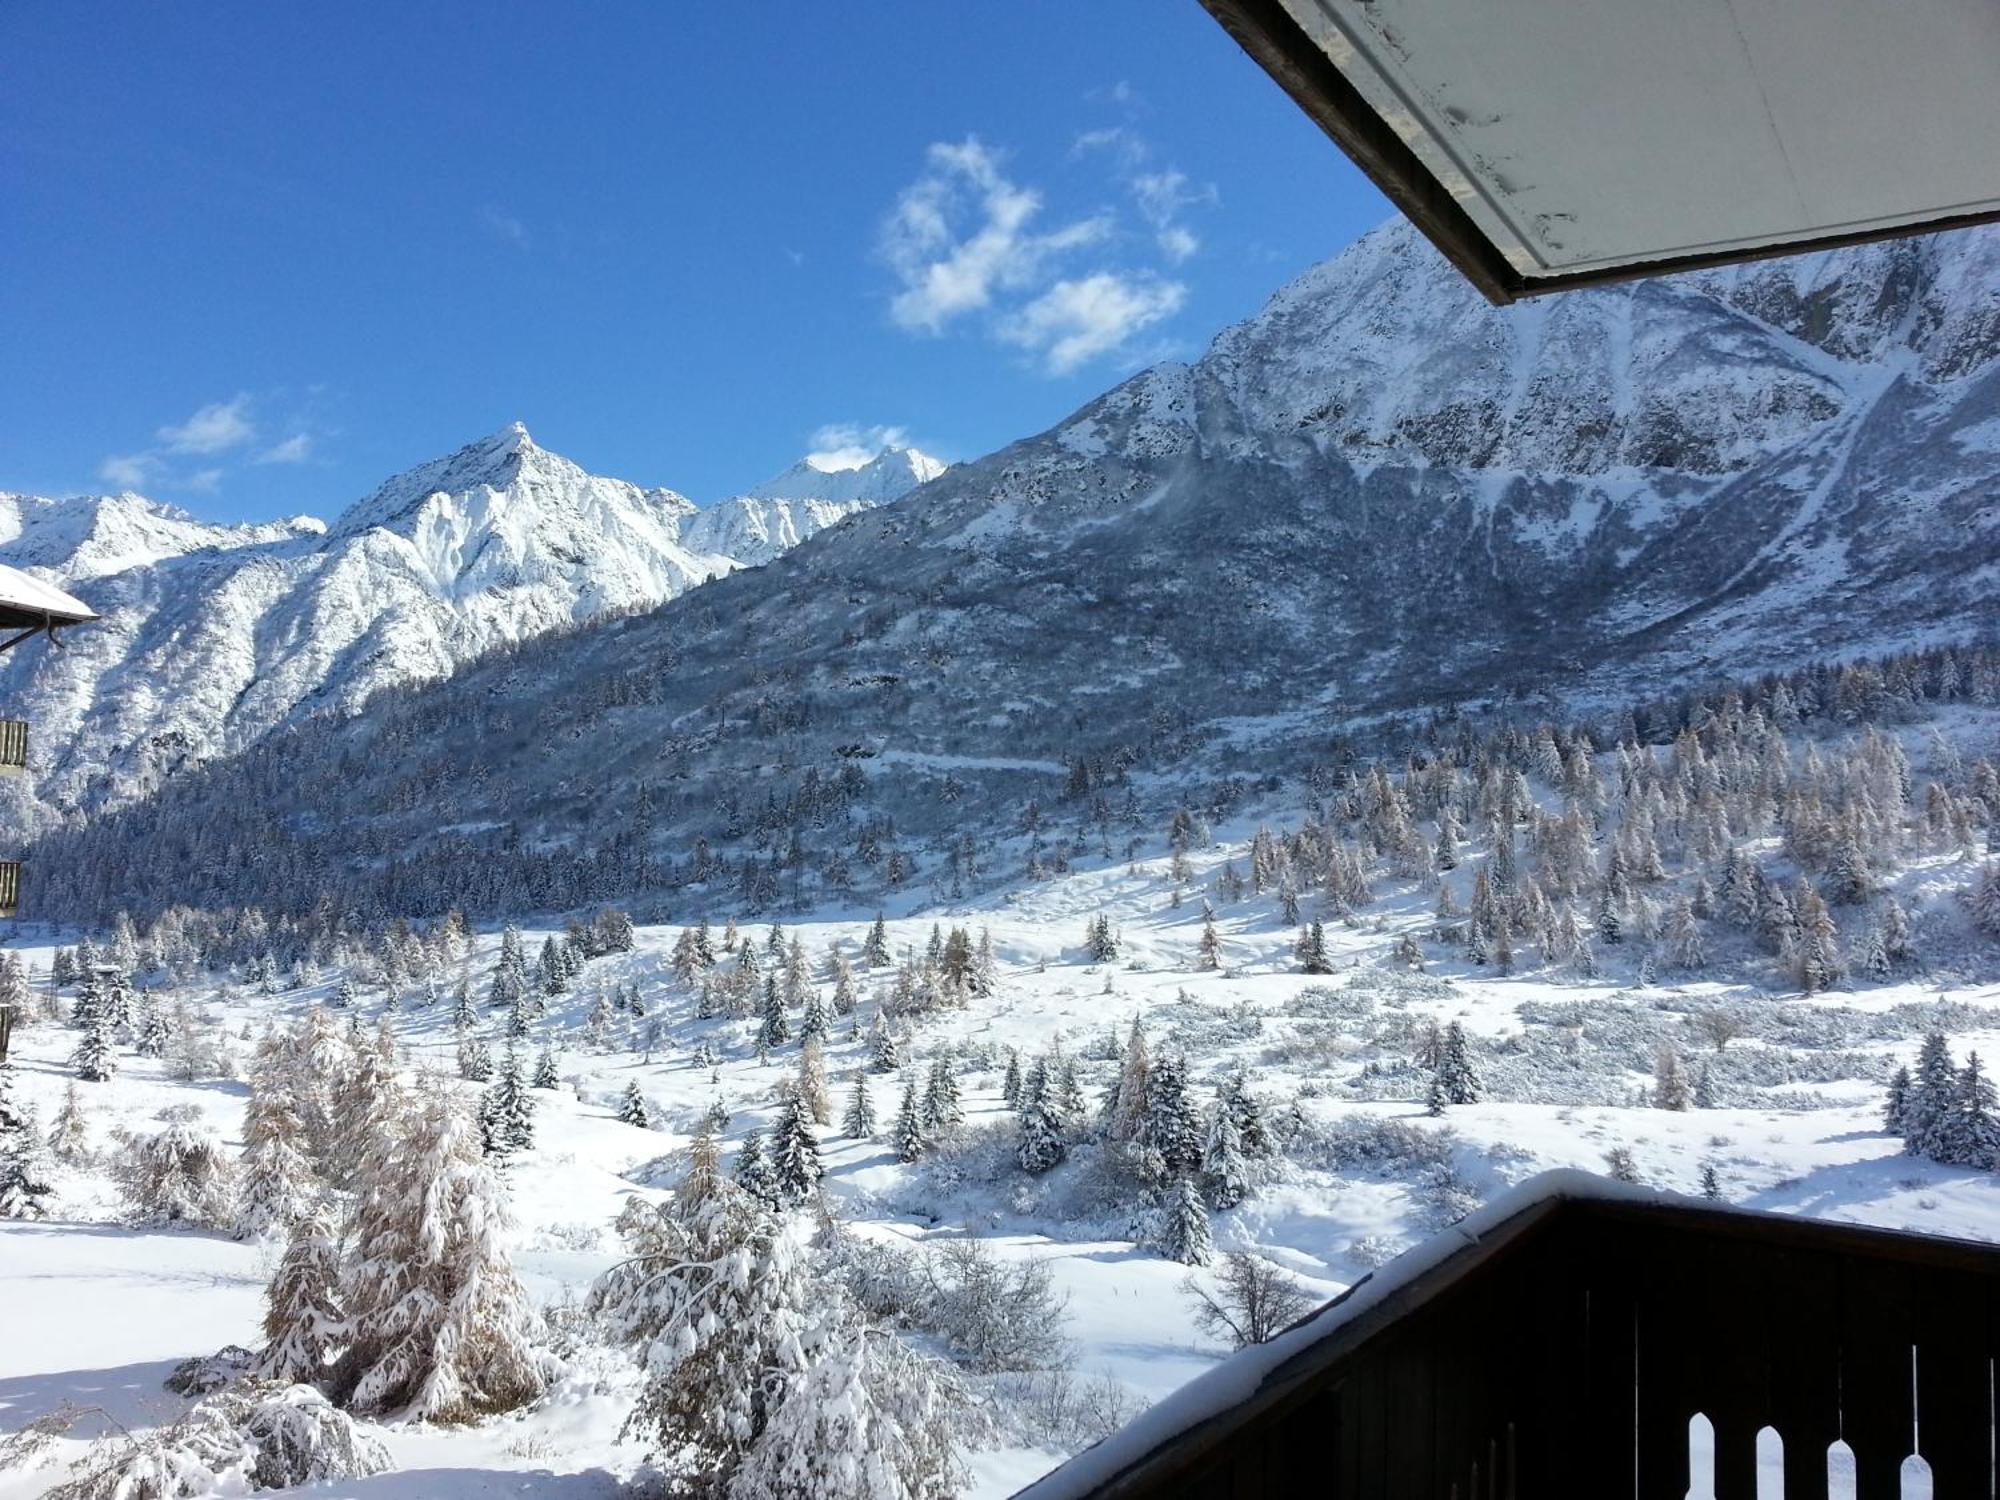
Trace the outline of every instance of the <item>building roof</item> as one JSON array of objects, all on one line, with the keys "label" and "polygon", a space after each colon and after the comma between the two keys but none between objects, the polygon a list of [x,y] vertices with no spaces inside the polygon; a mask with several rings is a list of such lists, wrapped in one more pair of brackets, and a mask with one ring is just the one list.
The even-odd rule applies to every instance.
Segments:
[{"label": "building roof", "polygon": [[62,590],[16,568],[0,563],[0,629],[33,629],[81,623],[98,619],[98,615],[85,604]]},{"label": "building roof", "polygon": [[1985,0],[1674,0],[1202,0],[1243,47],[1493,302],[1549,291],[2000,219],[2000,5]]}]

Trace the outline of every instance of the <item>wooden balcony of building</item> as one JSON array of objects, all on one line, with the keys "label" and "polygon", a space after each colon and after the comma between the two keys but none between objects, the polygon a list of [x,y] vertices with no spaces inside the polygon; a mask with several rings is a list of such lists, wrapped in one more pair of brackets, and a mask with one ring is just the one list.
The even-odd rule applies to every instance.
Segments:
[{"label": "wooden balcony of building", "polygon": [[25,773],[27,766],[28,725],[25,721],[0,719],[0,776],[17,776]]},{"label": "wooden balcony of building", "polygon": [[1709,1205],[1563,1171],[1536,1178],[1368,1278],[1270,1343],[1234,1356],[1022,1493],[1019,1500],[1226,1500],[1302,1496],[1386,1500],[1563,1500],[1800,1497],[1995,1497],[1995,1354],[2000,1348],[2000,1248]]},{"label": "wooden balcony of building", "polygon": [[0,920],[11,920],[18,915],[22,867],[18,861],[0,861]]}]

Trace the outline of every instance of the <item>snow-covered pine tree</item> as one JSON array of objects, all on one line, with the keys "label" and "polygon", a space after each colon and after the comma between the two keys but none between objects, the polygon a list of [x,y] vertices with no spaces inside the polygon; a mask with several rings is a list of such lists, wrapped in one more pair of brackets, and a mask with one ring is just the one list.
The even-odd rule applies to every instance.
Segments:
[{"label": "snow-covered pine tree", "polygon": [[1468,1046],[1461,1024],[1455,1020],[1446,1027],[1438,1072],[1439,1082],[1449,1103],[1459,1105],[1478,1102],[1481,1090],[1480,1082],[1470,1060]]},{"label": "snow-covered pine tree", "polygon": [[1024,1171],[1034,1175],[1045,1172],[1062,1161],[1067,1153],[1067,1139],[1058,1115],[1046,1099],[1024,1093],[1025,1100],[1018,1113],[1017,1160]]},{"label": "snow-covered pine tree", "polygon": [[545,1043],[538,1051],[531,1086],[541,1090],[557,1090],[560,1086],[560,1078],[554,1051],[550,1044]]},{"label": "snow-covered pine tree", "polygon": [[1215,971],[1221,968],[1221,953],[1220,940],[1215,926],[1213,909],[1204,900],[1202,930],[1198,940],[1196,969],[1200,971]]},{"label": "snow-covered pine tree", "polygon": [[1884,1132],[1899,1137],[1909,1134],[1909,1123],[1907,1115],[1909,1095],[1912,1087],[1911,1071],[1907,1066],[1900,1066],[1888,1084],[1885,1102],[1883,1124]]},{"label": "snow-covered pine tree", "polygon": [[487,1157],[504,1158],[532,1148],[534,1131],[534,1100],[523,1076],[519,1053],[510,1041],[492,1081],[482,1095],[478,1115],[482,1151]]},{"label": "snow-covered pine tree", "polygon": [[1714,1086],[1710,1064],[1705,1059],[1697,1071],[1692,1094],[1693,1107],[1700,1109],[1717,1108],[1718,1100]]},{"label": "snow-covered pine tree", "polygon": [[777,977],[773,974],[765,978],[763,1017],[758,1036],[759,1042],[767,1048],[775,1048],[789,1039],[791,1031]]},{"label": "snow-covered pine tree", "polygon": [[343,1266],[339,1300],[346,1310],[347,1344],[332,1382],[336,1398],[360,1413],[451,1423],[514,1409],[542,1394],[550,1365],[538,1345],[539,1321],[514,1273],[506,1247],[507,1217],[499,1181],[481,1154],[478,1130],[461,1098],[434,1077],[406,1094],[391,1133],[371,1152],[358,1186],[350,1251]]},{"label": "snow-covered pine tree", "polygon": [[492,1072],[491,1050],[484,1039],[475,1034],[462,1037],[457,1048],[457,1060],[459,1075],[465,1081],[483,1084],[490,1080]]},{"label": "snow-covered pine tree", "polygon": [[753,1127],[744,1134],[739,1144],[734,1163],[735,1184],[757,1202],[774,1207],[778,1202],[779,1194],[766,1148],[764,1131]]},{"label": "snow-covered pine tree", "polygon": [[12,1062],[0,1056],[0,1219],[43,1219],[54,1193],[48,1150],[42,1138],[40,1122],[31,1105],[15,1102],[12,1096]]},{"label": "snow-covered pine tree", "polygon": [[631,1079],[627,1083],[614,1116],[622,1123],[642,1129],[652,1129],[651,1111],[636,1079]]},{"label": "snow-covered pine tree", "polygon": [[1701,1197],[1710,1201],[1720,1201],[1723,1196],[1716,1167],[1711,1163],[1706,1163],[1701,1167],[1700,1182]]},{"label": "snow-covered pine tree", "polygon": [[246,1107],[235,1229],[239,1238],[286,1233],[318,1200],[322,1185],[310,1154],[293,1089],[294,1075],[284,1038],[273,1032],[258,1047],[251,1074],[250,1098]]},{"label": "snow-covered pine tree", "polygon": [[1018,1049],[1010,1048],[1008,1052],[1008,1059],[1002,1082],[1002,1097],[1010,1108],[1017,1106],[1022,1083],[1022,1079]]},{"label": "snow-covered pine tree", "polygon": [[81,1094],[73,1080],[66,1083],[63,1103],[53,1121],[48,1138],[48,1145],[55,1160],[65,1165],[75,1166],[88,1162],[93,1155],[89,1142],[89,1125]]},{"label": "snow-covered pine tree", "polygon": [[899,1050],[895,1039],[878,1009],[870,1033],[870,1065],[873,1072],[882,1073],[894,1071],[900,1066]]},{"label": "snow-covered pine tree", "polygon": [[1122,1142],[1134,1139],[1142,1128],[1148,1107],[1152,1062],[1143,1032],[1136,1016],[1132,1022],[1118,1079],[1115,1085],[1116,1092],[1108,1113],[1109,1132],[1113,1140]]},{"label": "snow-covered pine tree", "polygon": [[862,946],[862,967],[871,969],[886,966],[892,961],[884,914],[878,913]]},{"label": "snow-covered pine tree", "polygon": [[670,1203],[656,1207],[635,1202],[620,1222],[630,1254],[593,1287],[591,1308],[619,1340],[634,1347],[648,1378],[622,1433],[649,1441],[657,1458],[697,1482],[691,1492],[711,1500],[733,1500],[733,1479],[766,1431],[771,1412],[801,1370],[823,1290],[813,1282],[792,1239],[761,1203],[710,1169],[692,1169]]},{"label": "snow-covered pine tree", "polygon": [[972,1406],[950,1367],[916,1353],[889,1331],[872,1327],[847,1307],[820,1305],[799,1340],[802,1362],[767,1403],[766,1428],[729,1479],[728,1500],[950,1500],[966,1477],[957,1459],[955,1424]]},{"label": "snow-covered pine tree", "polygon": [[1953,1106],[1943,1127],[1937,1133],[1942,1154],[1937,1158],[1947,1163],[1991,1172],[2000,1157],[2000,1124],[1995,1121],[1995,1092],[1992,1083],[1986,1078],[1976,1052],[1969,1052],[1965,1066],[1958,1075]]},{"label": "snow-covered pine tree", "polygon": [[1699,919],[1695,916],[1691,902],[1683,897],[1676,906],[1666,936],[1668,960],[1676,969],[1692,972],[1704,968],[1707,961],[1707,948]]},{"label": "snow-covered pine tree", "polygon": [[1663,1043],[1657,1050],[1655,1060],[1653,1101],[1654,1107],[1672,1111],[1686,1111],[1692,1103],[1692,1096],[1679,1050],[1670,1043]]},{"label": "snow-covered pine tree", "polygon": [[1208,1210],[1191,1174],[1182,1174],[1177,1180],[1162,1218],[1159,1248],[1170,1259],[1189,1266],[1204,1266],[1212,1259],[1212,1242]]},{"label": "snow-covered pine tree", "polygon": [[1302,972],[1312,975],[1324,975],[1332,972],[1332,964],[1326,947],[1323,922],[1315,920],[1302,930],[1296,949],[1296,956]]},{"label": "snow-covered pine tree", "polygon": [[344,1338],[344,1322],[336,1296],[341,1272],[339,1245],[325,1211],[310,1205],[292,1219],[283,1256],[266,1291],[265,1342],[254,1367],[255,1376],[283,1384],[318,1384],[327,1377]]},{"label": "snow-covered pine tree", "polygon": [[1219,1100],[1210,1127],[1202,1163],[1202,1174],[1211,1200],[1217,1209],[1233,1208],[1247,1196],[1249,1189],[1247,1166],[1237,1125],[1226,1103]]},{"label": "snow-covered pine tree", "polygon": [[1907,1093],[1904,1108],[1906,1148],[1913,1154],[1940,1160],[1956,1098],[1956,1073],[1943,1032],[1928,1033],[1921,1044],[1912,1084]]},{"label": "snow-covered pine tree", "polygon": [[867,1139],[873,1136],[877,1123],[875,1111],[864,1073],[856,1070],[847,1106],[843,1114],[841,1126],[844,1135],[852,1139]]},{"label": "snow-covered pine tree", "polygon": [[91,1016],[81,1041],[70,1057],[70,1065],[79,1079],[94,1083],[108,1081],[116,1073],[117,1061],[110,1018],[100,1012]]},{"label": "snow-covered pine tree", "polygon": [[914,1077],[908,1077],[906,1082],[892,1136],[892,1141],[899,1160],[905,1163],[913,1163],[921,1157],[927,1144],[923,1128],[921,1107]]},{"label": "snow-covered pine tree", "polygon": [[957,1080],[948,1055],[934,1059],[929,1069],[922,1106],[922,1120],[927,1139],[953,1131],[965,1121]]},{"label": "snow-covered pine tree", "polygon": [[809,1109],[795,1092],[781,1105],[770,1148],[771,1177],[781,1202],[790,1205],[806,1202],[817,1193],[823,1170]]},{"label": "snow-covered pine tree", "polygon": [[1148,1082],[1144,1120],[1135,1140],[1157,1156],[1162,1171],[1167,1177],[1190,1176],[1199,1170],[1205,1137],[1193,1100],[1189,1096],[1185,1056],[1171,1053],[1153,1064]]}]

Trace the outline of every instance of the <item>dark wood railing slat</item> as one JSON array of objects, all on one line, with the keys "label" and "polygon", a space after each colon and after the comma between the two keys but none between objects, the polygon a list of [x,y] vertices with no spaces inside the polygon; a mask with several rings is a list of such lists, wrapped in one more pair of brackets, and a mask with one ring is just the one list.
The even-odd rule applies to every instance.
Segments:
[{"label": "dark wood railing slat", "polygon": [[1991,1382],[1990,1285],[1975,1276],[1950,1274],[1927,1280],[1918,1293],[1915,1310],[1918,1451],[1931,1468],[1934,1494],[1991,1500],[1993,1424]]},{"label": "dark wood railing slat", "polygon": [[1843,1438],[1855,1452],[1857,1500],[1899,1500],[1901,1463],[1912,1451],[1911,1359],[1913,1302],[1909,1274],[1903,1267],[1885,1263],[1850,1261],[1844,1267],[1839,1315]]}]

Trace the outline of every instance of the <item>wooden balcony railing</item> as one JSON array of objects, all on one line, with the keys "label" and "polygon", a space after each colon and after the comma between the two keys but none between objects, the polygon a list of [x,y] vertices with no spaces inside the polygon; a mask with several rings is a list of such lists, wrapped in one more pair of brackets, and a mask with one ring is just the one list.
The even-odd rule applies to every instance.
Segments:
[{"label": "wooden balcony railing", "polygon": [[19,775],[25,772],[27,765],[27,751],[28,727],[25,721],[11,720],[0,720],[0,775]]},{"label": "wooden balcony railing", "polygon": [[21,863],[12,861],[0,861],[0,921],[17,917],[22,868]]},{"label": "wooden balcony railing", "polygon": [[1856,1500],[1896,1500],[1906,1460],[1939,1500],[1995,1496],[1995,1330],[2000,1327],[2000,1250],[1984,1245],[1704,1205],[1625,1189],[1578,1172],[1541,1176],[1361,1283],[1269,1344],[1236,1355],[1024,1492],[1020,1500],[1149,1497],[1214,1500],[1302,1496],[1386,1500],[1682,1500],[1691,1490],[1691,1452],[1711,1463],[1716,1500],[1753,1500],[1780,1470],[1785,1500],[1828,1497],[1830,1472],[1850,1475]]}]

